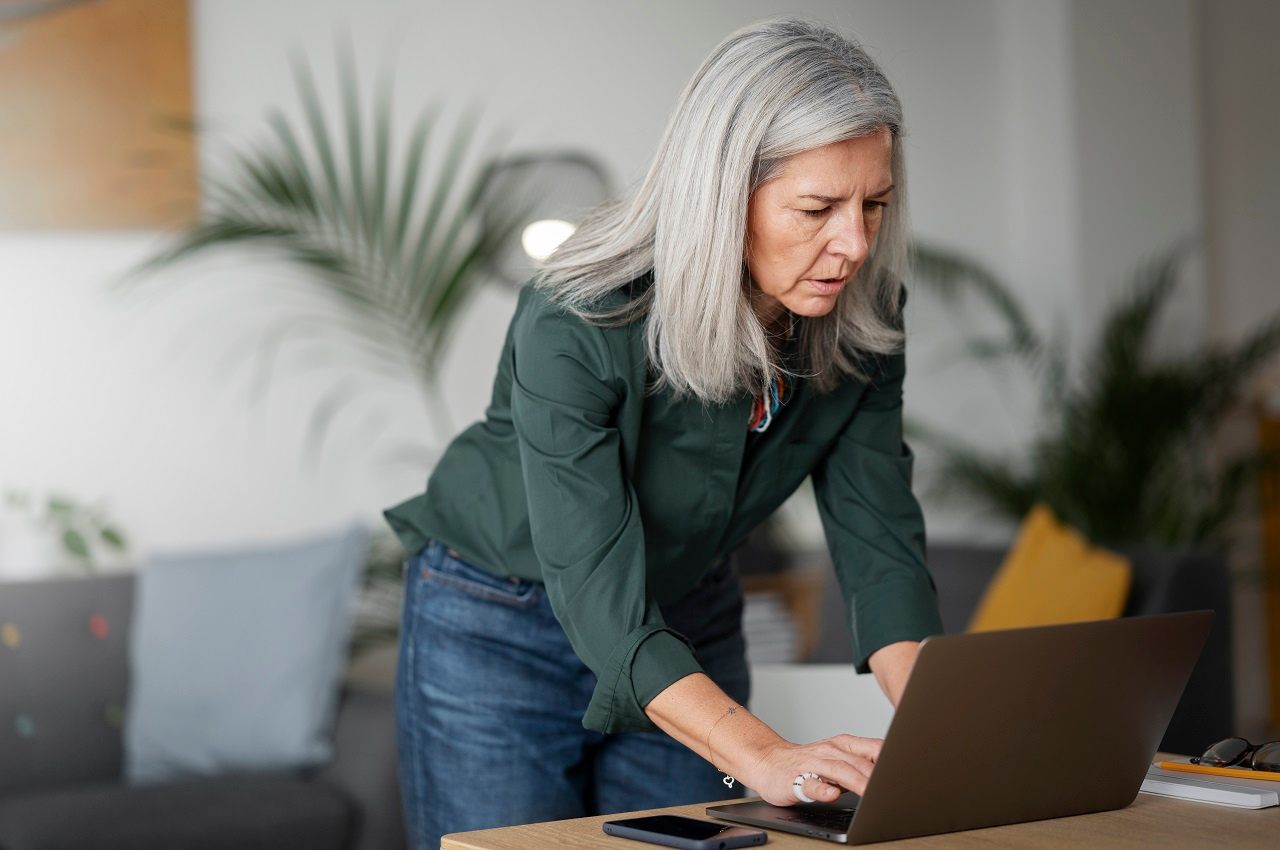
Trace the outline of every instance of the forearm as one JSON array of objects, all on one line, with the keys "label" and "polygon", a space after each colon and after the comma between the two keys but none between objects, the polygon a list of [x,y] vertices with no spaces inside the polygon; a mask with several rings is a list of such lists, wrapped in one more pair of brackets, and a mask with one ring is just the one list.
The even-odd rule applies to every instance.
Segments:
[{"label": "forearm", "polygon": [[863,794],[881,745],[881,740],[842,734],[809,743],[794,744],[778,735],[765,723],[734,702],[702,672],[680,678],[652,699],[644,711],[663,731],[775,805],[792,805],[798,799],[793,783],[797,775],[821,771],[820,778],[804,778],[801,790],[817,800],[828,802],[836,800],[843,789]]},{"label": "forearm", "polygon": [[705,758],[719,769],[733,776],[746,775],[771,748],[785,741],[766,724],[730,698],[705,673],[695,673],[677,681],[653,698],[645,709],[646,714],[656,725],[673,738]]},{"label": "forearm", "polygon": [[880,687],[895,708],[899,703],[919,651],[919,641],[902,641],[884,646],[869,657],[868,663]]}]

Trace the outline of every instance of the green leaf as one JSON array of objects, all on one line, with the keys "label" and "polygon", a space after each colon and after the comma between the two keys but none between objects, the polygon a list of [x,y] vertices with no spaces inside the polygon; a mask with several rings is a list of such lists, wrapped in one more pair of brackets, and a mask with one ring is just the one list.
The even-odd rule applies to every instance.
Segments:
[{"label": "green leaf", "polygon": [[100,529],[100,536],[104,543],[119,551],[124,551],[127,546],[123,534],[116,527],[106,526]]},{"label": "green leaf", "polygon": [[309,67],[301,56],[295,54],[292,61],[296,86],[313,143],[319,156],[322,170],[328,189],[326,196],[330,203],[329,212],[340,223],[344,223],[341,214],[343,206],[343,184],[338,175],[336,160],[318,95]]},{"label": "green leaf", "polygon": [[78,531],[74,529],[66,529],[62,535],[63,544],[65,549],[74,556],[83,560],[88,560],[90,556],[87,544],[82,534]]},{"label": "green leaf", "polygon": [[1010,289],[997,279],[995,275],[978,263],[956,252],[934,245],[915,243],[910,250],[910,262],[913,272],[931,288],[948,300],[954,301],[966,293],[973,293],[986,303],[1006,324],[1006,345],[1009,350],[1020,354],[1033,362],[1038,360],[1043,346],[1026,313]]}]

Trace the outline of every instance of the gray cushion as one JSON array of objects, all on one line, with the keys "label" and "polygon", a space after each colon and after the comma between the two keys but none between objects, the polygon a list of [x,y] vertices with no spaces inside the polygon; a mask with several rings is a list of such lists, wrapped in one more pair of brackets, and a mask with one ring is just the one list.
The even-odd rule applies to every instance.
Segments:
[{"label": "gray cushion", "polygon": [[75,787],[0,799],[0,850],[219,850],[336,850],[346,847],[357,816],[353,806],[340,792],[323,782],[301,780],[289,775],[267,774],[188,779],[157,786],[130,788],[124,784]]},{"label": "gray cushion", "polygon": [[125,736],[126,776],[132,783],[149,783],[185,775],[292,768],[322,763],[331,756],[331,726],[360,577],[367,550],[367,531],[353,525],[341,533],[284,546],[245,551],[185,555],[153,559],[139,574],[131,656],[133,683],[126,712]]},{"label": "gray cushion", "polygon": [[127,690],[129,632],[133,593],[133,576],[127,573],[95,577],[0,583],[0,797],[17,790],[28,790],[68,782],[108,781],[120,778],[122,767],[122,720]]}]

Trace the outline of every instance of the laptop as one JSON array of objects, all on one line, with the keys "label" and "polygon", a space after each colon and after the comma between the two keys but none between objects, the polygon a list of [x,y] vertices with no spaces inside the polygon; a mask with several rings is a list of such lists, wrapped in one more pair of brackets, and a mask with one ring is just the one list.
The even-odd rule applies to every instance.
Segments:
[{"label": "laptop", "polygon": [[1136,797],[1208,635],[1214,612],[1203,611],[933,637],[925,639],[862,798],[849,792],[832,802],[779,807],[760,801],[715,805],[705,811],[715,818],[854,845],[1118,809],[1128,806]]}]

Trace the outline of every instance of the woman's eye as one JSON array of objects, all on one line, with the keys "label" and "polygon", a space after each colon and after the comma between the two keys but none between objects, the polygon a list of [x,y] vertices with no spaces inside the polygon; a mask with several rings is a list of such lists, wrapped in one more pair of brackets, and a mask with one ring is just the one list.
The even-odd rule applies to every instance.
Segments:
[{"label": "woman's eye", "polygon": [[864,204],[864,209],[870,211],[881,212],[889,206],[886,202],[876,201],[869,201]]},{"label": "woman's eye", "polygon": [[824,215],[831,208],[827,207],[816,210],[803,209],[802,212],[807,215],[813,217],[819,217]]}]

